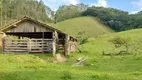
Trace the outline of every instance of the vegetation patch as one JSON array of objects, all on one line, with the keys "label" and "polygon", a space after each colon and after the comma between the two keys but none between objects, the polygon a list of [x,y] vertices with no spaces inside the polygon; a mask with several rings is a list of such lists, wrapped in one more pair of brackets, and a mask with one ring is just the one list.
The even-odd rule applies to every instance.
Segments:
[{"label": "vegetation patch", "polygon": [[[82,53],[77,52],[69,56],[67,62],[63,63],[53,63],[54,57],[53,59],[52,54],[0,54],[0,79],[3,80],[49,80],[47,79],[54,80],[140,80],[142,77],[142,67],[141,69],[142,63],[141,65],[142,59],[142,53],[141,55],[142,50],[141,43],[137,45],[139,49],[137,50],[137,54],[136,56],[134,51],[132,54],[130,50],[130,54],[115,56],[106,56],[102,55],[102,51],[104,50],[108,53],[113,52],[113,50],[112,45],[114,48],[115,44],[109,42],[109,40],[115,39],[119,37],[124,38],[131,37],[132,42],[138,40],[142,40],[142,37],[138,35],[142,35],[140,32],[142,31],[141,29],[135,29],[137,30],[124,31],[124,32],[108,34],[102,35],[97,38],[93,39],[88,38],[87,42],[81,45],[80,48],[82,51]],[[82,66],[72,66],[80,56],[81,57],[83,58],[88,57],[88,59],[84,65]],[[123,45],[123,48],[118,48],[118,52],[122,50],[122,49],[126,50],[126,49]],[[130,35],[132,36],[128,36],[128,34]],[[44,62],[42,61],[40,60],[44,60]]]},{"label": "vegetation patch", "polygon": [[75,18],[63,21],[56,24],[56,28],[57,28],[65,32],[74,36],[78,36],[78,34],[84,34],[84,36],[91,37],[97,37],[98,35],[102,35],[102,34],[114,32],[114,31],[109,28],[101,23],[94,17],[77,17],[79,18]]}]

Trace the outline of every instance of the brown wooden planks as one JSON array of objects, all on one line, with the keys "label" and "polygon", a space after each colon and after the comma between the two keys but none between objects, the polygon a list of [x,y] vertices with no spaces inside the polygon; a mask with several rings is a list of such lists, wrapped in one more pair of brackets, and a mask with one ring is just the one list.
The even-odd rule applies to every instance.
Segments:
[{"label": "brown wooden planks", "polygon": [[17,51],[22,52],[27,52],[28,53],[32,52],[36,52],[51,51],[52,49],[52,45],[53,47],[52,42],[52,40],[50,39],[31,39],[27,40],[23,39],[24,40],[20,40],[14,39],[16,40],[12,39],[7,39],[3,41],[3,53],[8,52],[19,52]]}]

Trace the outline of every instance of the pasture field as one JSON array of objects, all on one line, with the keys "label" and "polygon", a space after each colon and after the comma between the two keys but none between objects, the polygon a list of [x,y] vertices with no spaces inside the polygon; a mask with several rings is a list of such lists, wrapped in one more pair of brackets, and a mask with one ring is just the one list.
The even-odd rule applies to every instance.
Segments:
[{"label": "pasture field", "polygon": [[104,25],[98,20],[94,17],[79,17],[77,18],[69,19],[58,23],[56,24],[56,28],[57,28],[71,35],[76,36],[78,35],[76,34],[83,32],[88,36],[92,37],[96,37],[96,36],[108,33],[115,32],[108,27]]},{"label": "pasture field", "polygon": [[[112,44],[107,41],[117,36],[124,37],[129,37],[131,38],[133,42],[142,40],[142,29],[135,29],[137,30],[133,30],[116,33],[112,33],[101,35],[96,38],[91,38],[84,44],[79,47],[82,51],[82,53],[76,52],[67,57],[67,62],[61,63],[53,63],[54,57],[53,59],[52,54],[0,54],[0,80],[141,80],[142,78],[142,42],[140,42],[135,46],[138,47],[137,53],[131,49],[131,53],[130,54],[126,54],[114,56],[108,56],[102,55],[102,51],[104,51],[107,53],[113,52],[113,50],[111,46],[113,46]],[[72,66],[76,61],[77,57],[78,59],[80,57],[84,57],[82,58],[88,57],[88,61],[83,65],[85,66]]]}]

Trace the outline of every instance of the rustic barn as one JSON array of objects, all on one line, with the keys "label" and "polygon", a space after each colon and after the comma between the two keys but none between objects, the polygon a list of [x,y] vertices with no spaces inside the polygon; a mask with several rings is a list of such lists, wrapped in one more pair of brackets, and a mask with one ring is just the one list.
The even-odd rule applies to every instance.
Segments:
[{"label": "rustic barn", "polygon": [[[36,20],[33,19],[29,17],[23,17],[6,26],[1,29],[2,32],[8,36],[3,37],[2,42],[2,52],[3,54],[8,53],[43,53],[52,52],[54,56],[57,52],[60,53],[64,53],[65,55],[69,55],[69,53],[74,52],[76,49],[76,44],[77,40],[73,37],[53,27]],[[18,36],[15,38],[9,38],[9,34],[11,36]]]}]

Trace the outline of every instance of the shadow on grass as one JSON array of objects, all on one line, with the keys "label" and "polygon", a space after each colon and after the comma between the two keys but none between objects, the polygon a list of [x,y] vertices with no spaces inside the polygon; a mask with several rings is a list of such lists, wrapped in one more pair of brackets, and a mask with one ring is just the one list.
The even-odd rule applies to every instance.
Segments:
[{"label": "shadow on grass", "polygon": [[7,72],[0,72],[0,80],[115,80],[113,79],[118,80],[114,78],[112,78],[112,77],[108,75],[105,75],[101,74],[103,75],[91,74],[81,74],[77,75],[76,73],[72,73],[69,71],[62,71],[46,70],[32,70],[28,71],[24,71],[10,72],[5,73]]},{"label": "shadow on grass", "polygon": [[54,73],[58,73],[54,71],[50,72],[52,71],[48,72],[48,70],[44,71],[40,71],[34,70],[32,71],[26,71],[12,72],[7,73],[3,72],[0,72],[0,80],[58,80],[58,78],[61,78],[59,76]]}]

